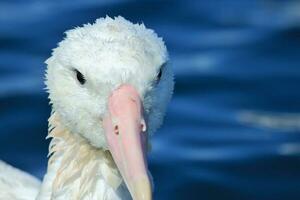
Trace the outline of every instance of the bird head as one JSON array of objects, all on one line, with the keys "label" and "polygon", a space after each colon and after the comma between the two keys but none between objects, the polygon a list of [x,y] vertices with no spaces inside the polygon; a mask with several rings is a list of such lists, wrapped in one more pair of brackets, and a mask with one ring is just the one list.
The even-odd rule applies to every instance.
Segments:
[{"label": "bird head", "polygon": [[84,138],[93,146],[110,152],[134,200],[148,200],[152,199],[151,185],[147,171],[146,148],[149,138],[161,124],[168,103],[171,97],[173,89],[173,75],[168,60],[168,53],[163,41],[151,29],[147,29],[143,24],[133,24],[121,17],[112,18],[108,17],[99,19],[94,23],[75,28],[66,32],[66,36],[53,51],[52,55],[46,62],[47,66],[46,83],[54,113],[59,115],[62,123],[72,134],[76,134]]}]

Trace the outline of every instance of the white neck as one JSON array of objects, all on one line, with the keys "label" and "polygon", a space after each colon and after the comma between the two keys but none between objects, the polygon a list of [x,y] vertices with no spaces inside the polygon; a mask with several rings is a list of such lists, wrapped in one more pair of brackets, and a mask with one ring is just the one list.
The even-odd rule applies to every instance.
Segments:
[{"label": "white neck", "polygon": [[113,160],[109,151],[105,151],[91,146],[86,140],[77,135],[71,133],[62,126],[58,116],[54,112],[49,120],[49,131],[48,138],[52,138],[49,148],[49,157],[47,173],[44,178],[42,186],[39,194],[36,200],[65,200],[70,199],[75,200],[80,199],[95,199],[100,200],[109,199],[113,200],[118,199],[126,199],[128,195],[127,190]]}]

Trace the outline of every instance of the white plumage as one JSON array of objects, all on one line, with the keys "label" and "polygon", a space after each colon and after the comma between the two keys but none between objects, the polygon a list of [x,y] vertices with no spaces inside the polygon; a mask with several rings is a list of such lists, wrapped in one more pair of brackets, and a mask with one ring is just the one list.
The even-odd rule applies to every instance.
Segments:
[{"label": "white plumage", "polygon": [[39,191],[40,185],[41,184],[39,180],[27,173],[17,169],[9,165],[2,161],[0,161],[0,199],[3,200],[33,200],[37,195]]},{"label": "white plumage", "polygon": [[[66,32],[66,37],[53,52],[51,57],[46,61],[47,65],[46,83],[53,112],[49,120],[49,132],[48,137],[52,138],[49,150],[49,156],[48,169],[42,184],[35,178],[27,174],[0,162],[0,200],[26,200],[95,199],[99,200],[110,199],[129,199],[130,195],[122,175],[111,154],[102,122],[109,111],[108,106],[108,100],[112,92],[123,85],[129,85],[135,89],[142,102],[143,112],[148,129],[147,134],[152,134],[161,125],[165,111],[173,90],[173,75],[170,67],[167,63],[168,57],[166,48],[162,40],[151,29],[146,29],[144,25],[133,24],[121,17],[113,18],[107,17],[98,19],[94,24],[88,24]],[[84,80],[84,84],[77,80],[79,75]]]}]

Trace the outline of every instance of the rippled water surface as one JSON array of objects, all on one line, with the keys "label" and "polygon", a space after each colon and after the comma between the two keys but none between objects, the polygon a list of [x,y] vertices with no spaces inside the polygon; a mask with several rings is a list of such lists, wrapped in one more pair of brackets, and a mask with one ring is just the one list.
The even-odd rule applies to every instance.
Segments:
[{"label": "rippled water surface", "polygon": [[0,158],[41,178],[46,170],[47,143],[44,139],[47,133],[47,121],[50,111],[46,94],[43,89],[44,60],[50,55],[51,51],[63,37],[63,31],[88,22],[92,22],[97,18],[107,14],[111,16],[121,15],[134,22],[143,22],[163,37],[168,47],[172,64],[176,75],[176,86],[173,100],[170,105],[164,125],[153,138],[153,150],[150,156],[150,168],[155,180],[155,199],[189,200],[210,199],[271,199],[300,199],[300,48],[300,1],[188,1],[111,1],[81,0],[67,1],[1,0],[0,5]]}]

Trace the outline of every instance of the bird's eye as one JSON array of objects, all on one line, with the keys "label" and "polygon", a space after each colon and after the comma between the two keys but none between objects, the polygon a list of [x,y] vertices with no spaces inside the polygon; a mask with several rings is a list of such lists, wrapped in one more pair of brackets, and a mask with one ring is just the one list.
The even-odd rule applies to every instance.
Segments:
[{"label": "bird's eye", "polygon": [[157,84],[160,80],[163,72],[164,67],[166,64],[165,62],[160,68],[159,73],[157,75]]},{"label": "bird's eye", "polygon": [[75,68],[76,76],[76,77],[80,84],[83,85],[86,81],[86,80],[83,74],[77,70]]},{"label": "bird's eye", "polygon": [[160,70],[157,76],[157,80],[160,81],[162,74],[162,68],[160,68]]}]

